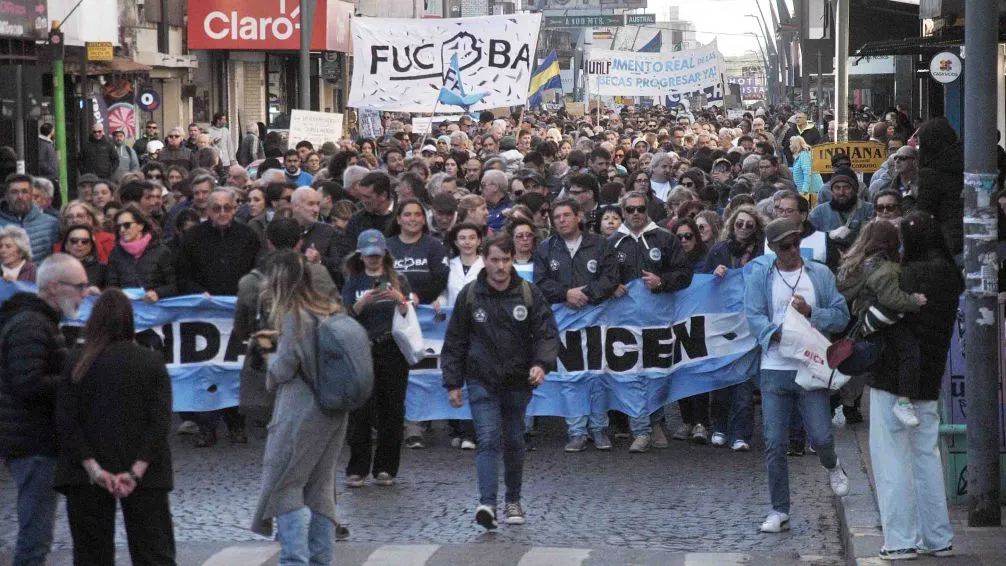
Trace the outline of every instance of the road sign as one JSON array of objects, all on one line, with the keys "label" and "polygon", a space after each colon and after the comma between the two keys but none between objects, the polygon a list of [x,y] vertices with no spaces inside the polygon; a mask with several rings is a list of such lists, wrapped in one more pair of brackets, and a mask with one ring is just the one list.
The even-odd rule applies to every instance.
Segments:
[{"label": "road sign", "polygon": [[158,92],[152,88],[148,87],[143,87],[138,94],[137,103],[140,110],[147,112],[152,112],[159,108],[161,103],[161,98]]},{"label": "road sign", "polygon": [[625,19],[623,15],[565,15],[561,16],[545,16],[543,28],[567,28],[590,27],[616,27],[624,25]]},{"label": "road sign", "polygon": [[112,61],[114,57],[114,47],[112,42],[86,42],[86,53],[88,61]]},{"label": "road sign", "polygon": [[625,14],[625,25],[635,25],[656,24],[656,14]]}]

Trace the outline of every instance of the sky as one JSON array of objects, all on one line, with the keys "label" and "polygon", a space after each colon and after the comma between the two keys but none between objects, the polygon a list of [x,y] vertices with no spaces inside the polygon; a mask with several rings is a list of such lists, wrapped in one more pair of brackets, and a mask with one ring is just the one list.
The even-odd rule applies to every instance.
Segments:
[{"label": "sky", "polygon": [[[757,32],[761,35],[760,23],[754,18],[745,17],[745,14],[758,14],[757,0],[648,0],[648,7],[645,13],[654,13],[658,15],[658,21],[665,17],[667,6],[679,6],[679,19],[692,21],[697,31],[696,38],[704,44],[716,39],[721,53],[727,56],[743,55],[749,51],[759,51],[757,39],[749,35],[742,35],[748,32]],[[760,0],[766,18],[771,19],[768,2],[773,0]]]}]

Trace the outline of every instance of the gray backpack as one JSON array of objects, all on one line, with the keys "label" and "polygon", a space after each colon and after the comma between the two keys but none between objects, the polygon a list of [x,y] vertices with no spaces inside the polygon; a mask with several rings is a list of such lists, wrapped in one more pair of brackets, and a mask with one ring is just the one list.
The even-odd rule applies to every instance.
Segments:
[{"label": "gray backpack", "polygon": [[317,381],[314,387],[315,396],[324,413],[352,411],[364,405],[371,395],[373,388],[374,375],[370,341],[366,330],[353,318],[344,314],[335,314],[320,320],[316,328],[316,340],[318,355]]}]

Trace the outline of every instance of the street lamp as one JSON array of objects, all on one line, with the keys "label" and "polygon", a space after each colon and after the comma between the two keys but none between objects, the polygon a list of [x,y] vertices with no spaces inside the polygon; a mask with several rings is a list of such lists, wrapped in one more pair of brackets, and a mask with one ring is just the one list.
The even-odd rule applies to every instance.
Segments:
[{"label": "street lamp", "polygon": [[772,67],[770,63],[770,58],[762,44],[761,35],[751,32],[746,32],[745,35],[750,35],[756,38],[762,57],[765,70],[764,74],[769,101],[769,103],[774,103],[774,83],[771,76],[772,72]]}]

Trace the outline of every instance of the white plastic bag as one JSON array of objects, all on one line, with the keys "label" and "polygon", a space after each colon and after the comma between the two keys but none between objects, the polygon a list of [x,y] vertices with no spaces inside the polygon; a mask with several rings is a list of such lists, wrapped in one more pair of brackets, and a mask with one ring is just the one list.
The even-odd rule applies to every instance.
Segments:
[{"label": "white plastic bag", "polygon": [[396,309],[393,315],[392,334],[397,345],[410,366],[416,364],[425,357],[425,344],[418,318],[413,306],[410,302],[407,306],[407,312],[403,315]]},{"label": "white plastic bag", "polygon": [[811,325],[810,321],[794,308],[791,301],[787,308],[782,326],[781,338],[779,344],[779,352],[782,356],[800,361],[802,366],[797,372],[796,383],[807,390],[816,390],[823,389],[838,390],[848,382],[849,376],[829,367],[827,360],[827,351],[831,343],[825,336]]}]

